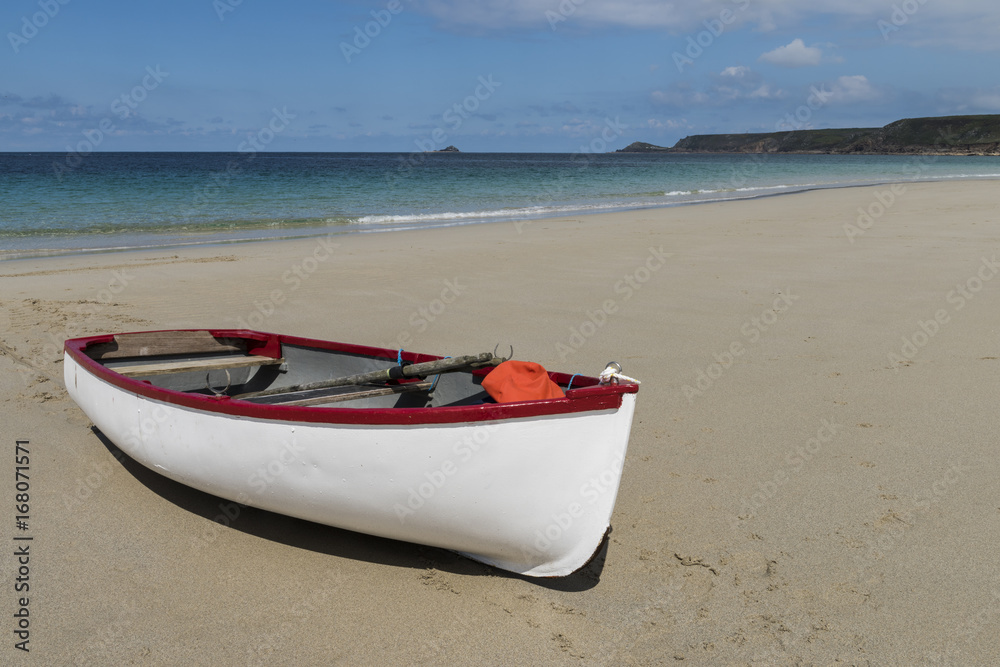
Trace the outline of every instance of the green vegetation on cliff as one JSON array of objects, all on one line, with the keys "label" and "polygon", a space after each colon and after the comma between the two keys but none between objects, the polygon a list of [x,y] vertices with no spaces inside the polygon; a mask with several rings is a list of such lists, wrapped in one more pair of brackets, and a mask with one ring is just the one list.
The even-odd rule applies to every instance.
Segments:
[{"label": "green vegetation on cliff", "polygon": [[695,135],[679,140],[671,149],[637,142],[617,152],[747,153],[919,154],[977,154],[1000,155],[1000,115],[977,115],[906,119],[900,120],[880,128],[864,128],[801,130],[774,133]]}]

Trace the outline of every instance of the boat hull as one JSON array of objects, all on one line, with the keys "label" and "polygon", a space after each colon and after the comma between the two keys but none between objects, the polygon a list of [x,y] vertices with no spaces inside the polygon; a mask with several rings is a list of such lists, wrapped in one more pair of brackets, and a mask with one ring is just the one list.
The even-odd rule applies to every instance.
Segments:
[{"label": "boat hull", "polygon": [[388,424],[344,423],[226,414],[135,392],[94,372],[94,368],[67,353],[64,378],[70,395],[108,438],[139,463],[179,483],[243,504],[335,527],[452,550],[489,565],[528,576],[565,576],[584,566],[600,546],[608,529],[620,482],[635,403],[635,393],[623,393],[618,407],[504,419],[480,419],[442,423]]}]

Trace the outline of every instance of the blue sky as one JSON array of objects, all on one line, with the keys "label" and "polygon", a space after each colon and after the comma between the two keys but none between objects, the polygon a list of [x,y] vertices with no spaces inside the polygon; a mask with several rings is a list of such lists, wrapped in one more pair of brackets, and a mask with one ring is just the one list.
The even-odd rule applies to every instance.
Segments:
[{"label": "blue sky", "polygon": [[145,150],[235,151],[251,142],[272,151],[410,151],[455,145],[464,151],[541,151],[614,150],[637,140],[668,146],[689,134],[882,125],[903,117],[1000,112],[1000,4],[993,0],[710,0],[683,2],[604,0],[398,0],[281,3],[262,0],[5,0],[0,12],[0,151]]}]

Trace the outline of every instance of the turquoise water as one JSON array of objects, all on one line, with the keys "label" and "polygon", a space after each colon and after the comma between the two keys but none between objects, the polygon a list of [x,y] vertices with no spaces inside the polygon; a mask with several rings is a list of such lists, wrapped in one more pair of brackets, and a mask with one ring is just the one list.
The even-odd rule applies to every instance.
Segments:
[{"label": "turquoise water", "polygon": [[963,157],[783,155],[333,153],[95,153],[88,155],[0,153],[0,257],[305,236],[335,232],[389,231],[411,227],[526,219],[763,196],[819,188],[918,180],[1000,178],[1000,157]]}]

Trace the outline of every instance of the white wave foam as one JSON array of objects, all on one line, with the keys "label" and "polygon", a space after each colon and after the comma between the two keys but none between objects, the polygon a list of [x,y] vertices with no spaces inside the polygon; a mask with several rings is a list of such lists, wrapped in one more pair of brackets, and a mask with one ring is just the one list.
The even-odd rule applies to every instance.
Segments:
[{"label": "white wave foam", "polygon": [[622,209],[634,204],[619,202],[617,203],[550,206],[541,206],[472,211],[390,215],[373,215],[363,216],[355,220],[355,224],[368,225],[433,222],[438,221],[454,221],[492,219],[519,219],[550,216],[566,213]]}]

